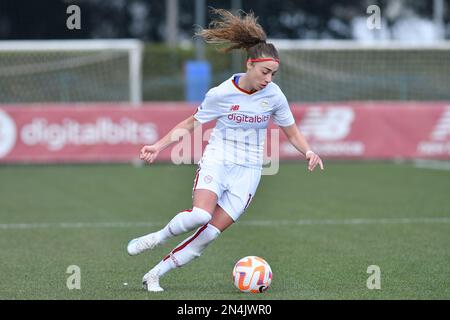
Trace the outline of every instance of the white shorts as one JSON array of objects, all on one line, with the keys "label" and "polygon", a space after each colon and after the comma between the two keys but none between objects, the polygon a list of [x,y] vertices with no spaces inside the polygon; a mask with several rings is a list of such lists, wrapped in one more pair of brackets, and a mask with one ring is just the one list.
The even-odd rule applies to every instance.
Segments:
[{"label": "white shorts", "polygon": [[249,205],[254,196],[261,177],[261,169],[257,168],[251,168],[238,165],[231,163],[220,163],[206,162],[202,160],[199,164],[194,182],[193,191],[200,189],[205,189],[215,192],[218,198],[217,204],[235,221],[239,218]]}]

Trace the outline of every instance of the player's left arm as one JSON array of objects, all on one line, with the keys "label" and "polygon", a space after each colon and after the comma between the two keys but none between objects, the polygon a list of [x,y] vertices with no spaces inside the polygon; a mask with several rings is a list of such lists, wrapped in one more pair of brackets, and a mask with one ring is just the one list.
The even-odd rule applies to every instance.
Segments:
[{"label": "player's left arm", "polygon": [[295,123],[287,127],[280,126],[280,127],[292,145],[300,152],[305,156],[308,161],[308,170],[313,171],[316,166],[319,165],[322,171],[324,168],[323,163],[320,157],[316,153],[312,151],[308,143],[305,138],[300,131]]}]

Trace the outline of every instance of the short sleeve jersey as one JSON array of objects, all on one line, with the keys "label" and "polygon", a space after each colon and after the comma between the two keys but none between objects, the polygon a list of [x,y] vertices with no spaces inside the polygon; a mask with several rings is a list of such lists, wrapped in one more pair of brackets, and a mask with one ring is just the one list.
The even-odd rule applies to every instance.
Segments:
[{"label": "short sleeve jersey", "polygon": [[236,76],[242,76],[242,74],[236,74],[218,86],[210,89],[194,115],[195,119],[202,124],[217,119],[216,124],[212,132],[203,156],[207,161],[225,161],[248,167],[261,168],[263,163],[263,156],[268,124],[271,117],[276,125],[284,127],[292,125],[295,121],[286,98],[280,88],[272,82],[262,89],[252,93],[246,91],[238,87],[233,80]]}]

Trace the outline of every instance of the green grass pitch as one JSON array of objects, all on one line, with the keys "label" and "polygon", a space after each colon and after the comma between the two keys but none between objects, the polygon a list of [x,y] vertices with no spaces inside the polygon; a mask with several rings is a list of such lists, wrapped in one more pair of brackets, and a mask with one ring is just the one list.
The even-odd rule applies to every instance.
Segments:
[{"label": "green grass pitch", "polygon": [[[418,168],[411,163],[398,164],[377,162],[327,162],[325,171],[308,172],[305,163],[282,163],[279,173],[273,176],[263,176],[255,198],[242,218],[206,249],[202,257],[162,278],[163,293],[147,293],[141,289],[141,277],[186,236],[181,236],[168,242],[162,247],[135,257],[128,256],[125,249],[130,238],[157,230],[170,220],[176,212],[191,207],[191,192],[196,167],[163,164],[141,167],[126,165],[28,166],[0,166],[0,299],[318,299],[450,299],[450,171]],[[264,294],[246,294],[236,291],[231,280],[231,272],[235,262],[248,254],[264,257],[273,269],[272,287]],[[78,265],[81,271],[81,289],[69,290],[66,285],[69,275],[66,271],[69,265]],[[375,264],[381,269],[381,289],[369,290],[366,285],[369,275],[367,267]]]}]

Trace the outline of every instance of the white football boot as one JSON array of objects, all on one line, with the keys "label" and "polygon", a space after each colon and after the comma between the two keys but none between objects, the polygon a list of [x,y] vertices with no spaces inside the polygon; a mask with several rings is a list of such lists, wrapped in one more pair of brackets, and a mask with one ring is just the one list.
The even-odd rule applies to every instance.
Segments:
[{"label": "white football boot", "polygon": [[152,270],[151,270],[147,273],[144,276],[142,281],[143,283],[143,288],[148,291],[151,292],[161,292],[165,290],[159,285],[159,274],[157,270]]},{"label": "white football boot", "polygon": [[129,255],[136,255],[141,253],[146,250],[150,250],[153,249],[162,244],[155,232],[147,235],[133,239],[128,243],[127,247],[127,251]]}]

